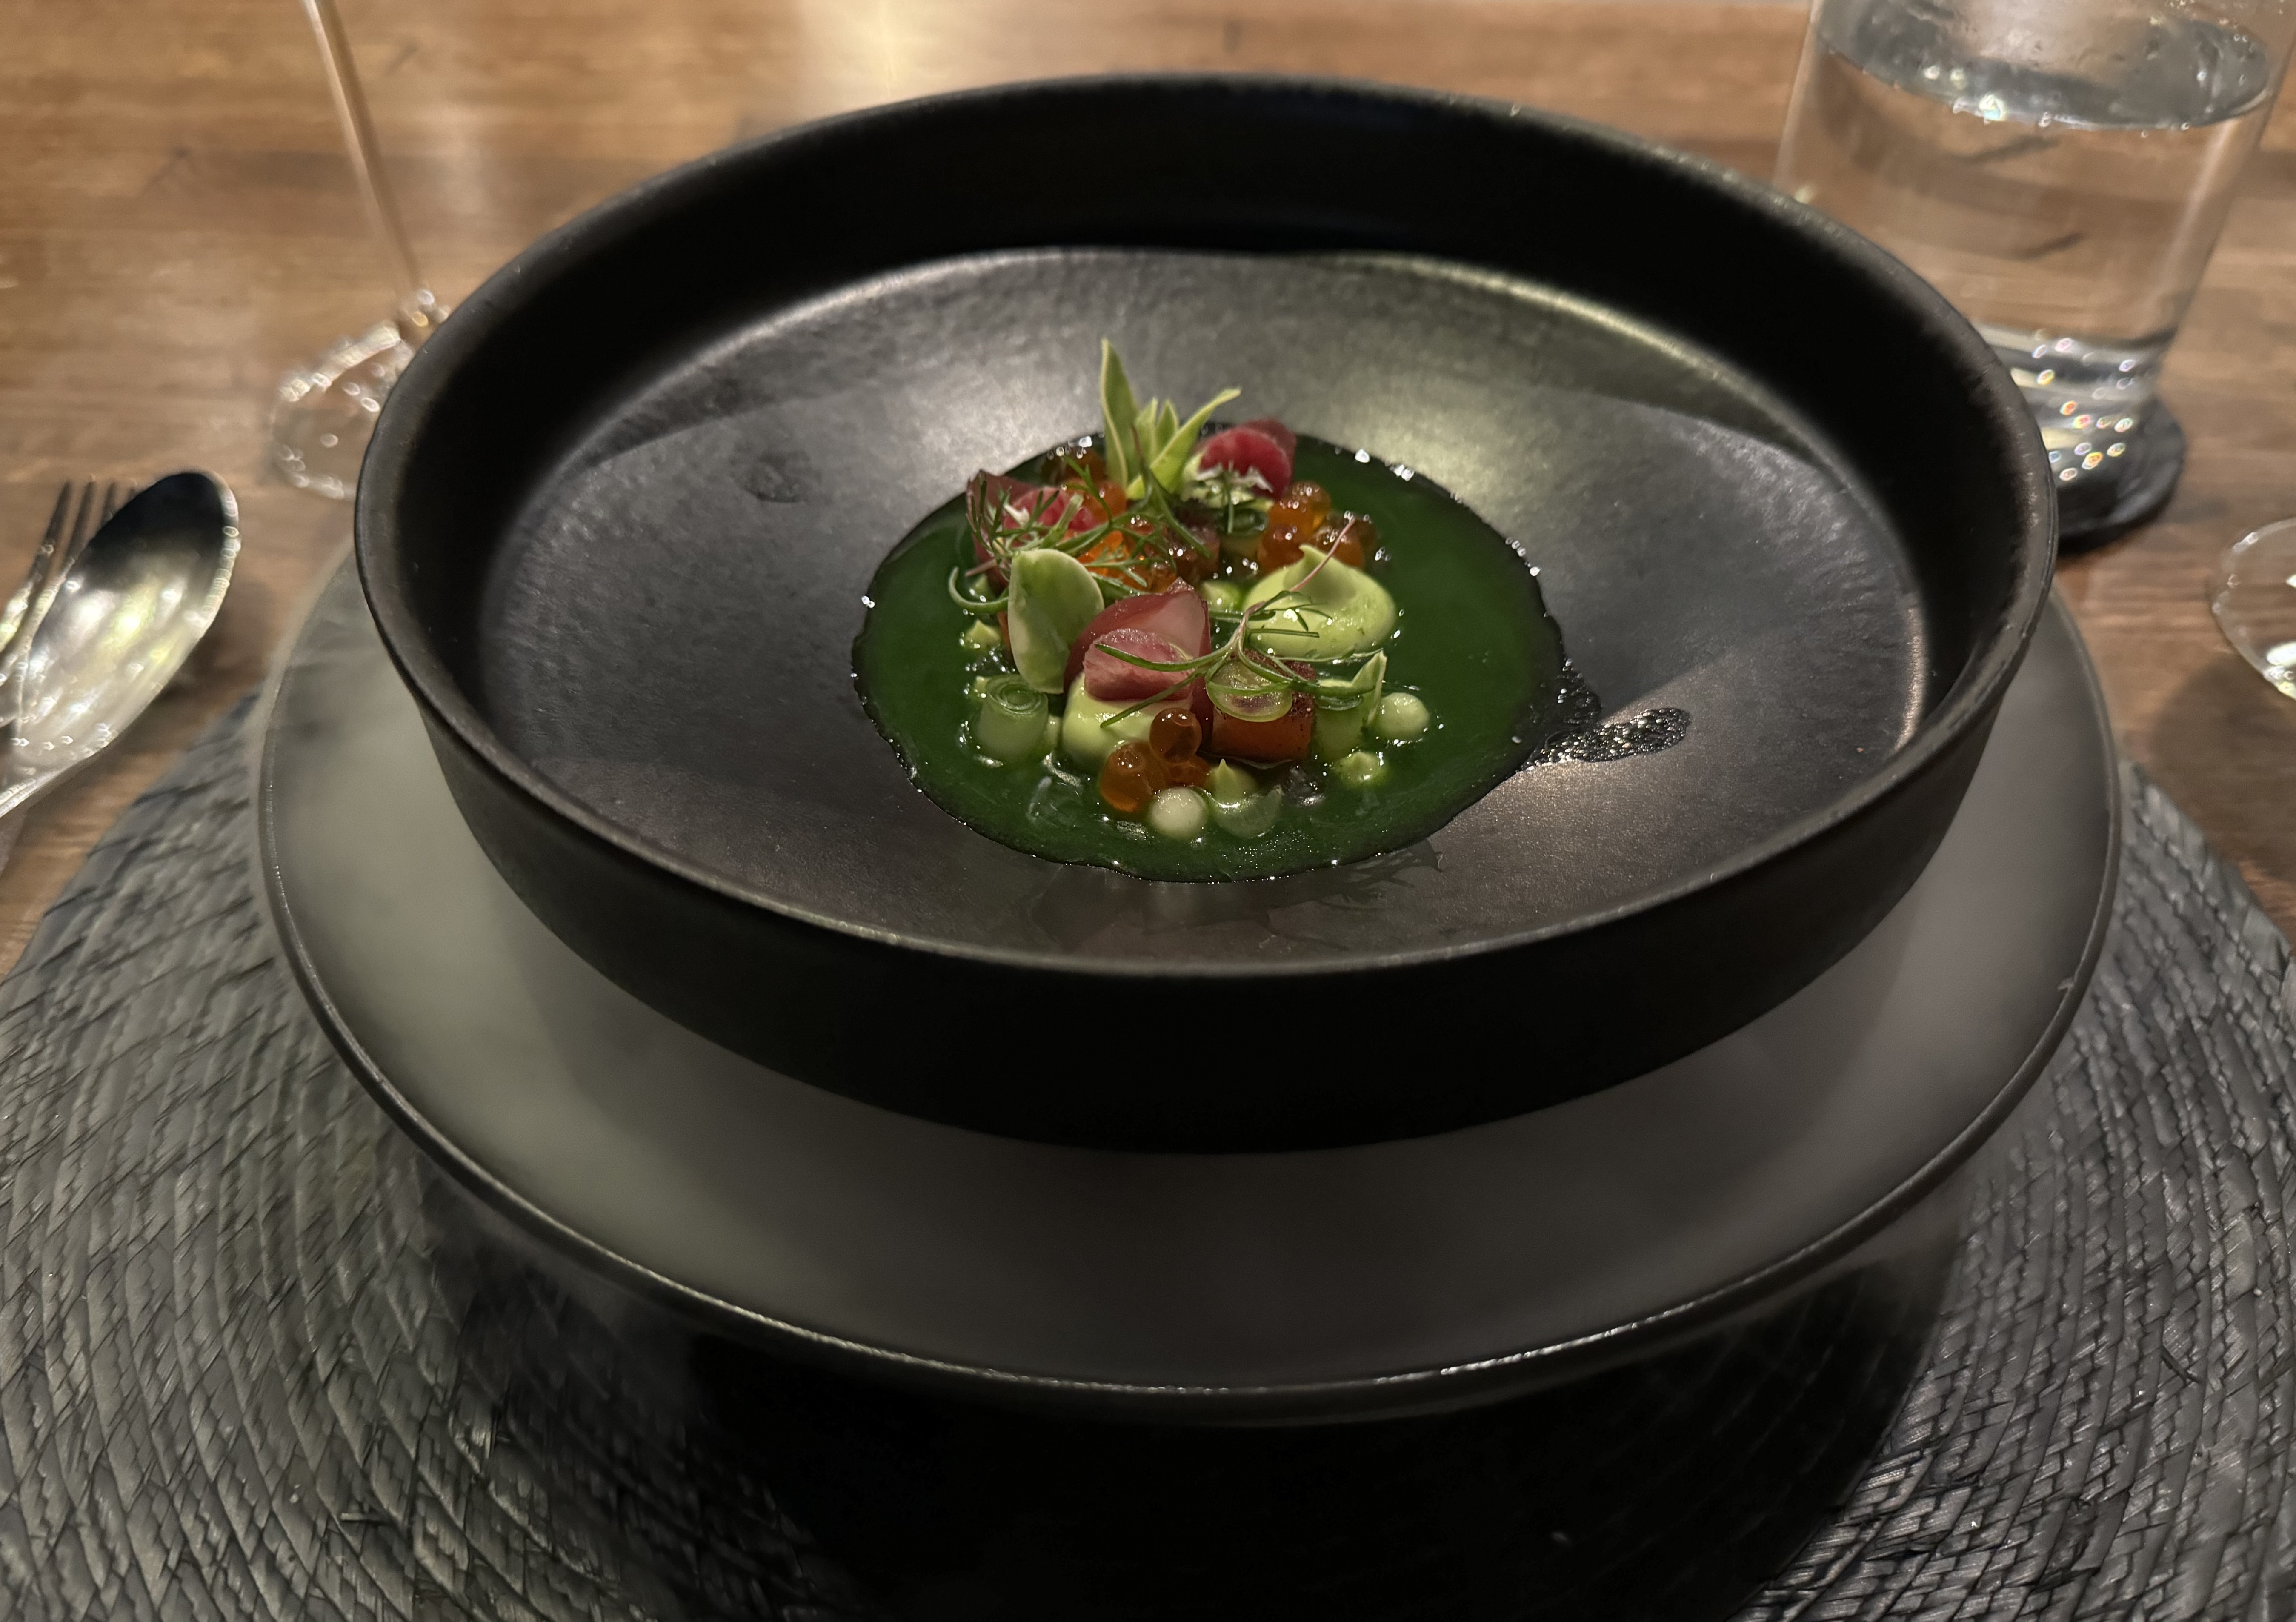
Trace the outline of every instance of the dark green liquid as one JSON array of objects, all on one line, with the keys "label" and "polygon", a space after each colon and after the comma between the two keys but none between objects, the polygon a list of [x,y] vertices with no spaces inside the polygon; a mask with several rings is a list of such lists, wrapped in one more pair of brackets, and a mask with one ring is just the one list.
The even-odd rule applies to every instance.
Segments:
[{"label": "dark green liquid", "polygon": [[1388,774],[1375,788],[1350,789],[1313,760],[1282,781],[1286,801],[1274,828],[1256,840],[1240,840],[1213,824],[1193,843],[1173,841],[1104,807],[1092,774],[1055,755],[1053,763],[991,764],[969,745],[972,676],[1006,667],[961,644],[971,617],[949,601],[945,586],[951,566],[972,562],[960,497],[928,517],[895,548],[872,581],[870,611],[855,648],[857,684],[873,717],[934,802],[987,837],[1049,860],[1098,864],[1160,881],[1261,878],[1365,858],[1426,839],[1525,763],[1555,725],[1564,653],[1523,556],[1472,512],[1425,479],[1403,479],[1386,464],[1302,438],[1294,472],[1330,491],[1334,508],[1369,514],[1390,560],[1374,572],[1399,606],[1398,627],[1387,642],[1387,691],[1411,690],[1432,709],[1434,725],[1408,745],[1364,739],[1387,760]]}]

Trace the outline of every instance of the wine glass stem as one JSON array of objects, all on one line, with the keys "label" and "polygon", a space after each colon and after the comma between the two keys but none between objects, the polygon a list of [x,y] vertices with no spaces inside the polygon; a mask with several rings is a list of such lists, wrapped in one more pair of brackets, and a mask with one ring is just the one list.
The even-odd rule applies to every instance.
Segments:
[{"label": "wine glass stem", "polygon": [[420,303],[425,290],[386,176],[381,166],[376,141],[347,35],[333,0],[303,0],[304,8],[319,41],[330,86],[349,158],[376,242],[385,254],[401,308]]}]

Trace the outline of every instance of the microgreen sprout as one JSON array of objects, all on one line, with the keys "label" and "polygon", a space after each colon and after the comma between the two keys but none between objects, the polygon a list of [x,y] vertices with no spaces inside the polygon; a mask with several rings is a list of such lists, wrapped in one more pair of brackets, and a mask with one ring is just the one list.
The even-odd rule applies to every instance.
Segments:
[{"label": "microgreen sprout", "polygon": [[[1184,498],[1193,504],[1211,508],[1218,514],[1220,533],[1225,536],[1250,533],[1262,526],[1273,504],[1273,493],[1264,475],[1256,468],[1236,469],[1225,466],[1204,471],[1192,463]],[[1250,515],[1259,521],[1248,526],[1239,524],[1240,516]]]},{"label": "microgreen sprout", "polygon": [[1078,523],[1100,508],[1085,492],[1094,487],[1088,469],[1065,453],[1060,465],[1066,482],[1055,496],[1032,495],[1028,502],[997,498],[991,475],[976,475],[967,491],[967,532],[983,559],[962,572],[969,576],[1009,572],[1013,555],[1039,546],[1063,551],[1085,562],[1113,596],[1141,594],[1158,588],[1155,571],[1160,565],[1177,575],[1184,561],[1217,561],[1218,544],[1192,531],[1178,517],[1165,489],[1154,484],[1120,516]]}]

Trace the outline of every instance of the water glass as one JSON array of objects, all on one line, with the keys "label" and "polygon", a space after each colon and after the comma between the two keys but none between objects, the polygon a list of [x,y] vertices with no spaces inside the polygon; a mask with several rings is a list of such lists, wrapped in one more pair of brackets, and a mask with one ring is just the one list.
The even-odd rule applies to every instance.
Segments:
[{"label": "water glass", "polygon": [[2182,463],[2182,437],[2154,401],[2161,365],[2217,240],[2239,171],[2267,119],[2296,27],[2292,0],[2210,0],[2156,5],[2142,0],[1816,0],[1776,172],[1776,184],[1866,233],[1930,280],[1979,327],[2013,373],[2040,422],[2068,532],[2127,522],[2164,500]]}]

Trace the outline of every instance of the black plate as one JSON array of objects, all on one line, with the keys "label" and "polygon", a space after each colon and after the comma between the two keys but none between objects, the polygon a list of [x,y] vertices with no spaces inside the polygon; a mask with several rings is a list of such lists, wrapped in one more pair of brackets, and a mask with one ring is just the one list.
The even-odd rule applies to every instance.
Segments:
[{"label": "black plate", "polygon": [[[357,511],[361,569],[378,619],[478,840],[533,910],[609,976],[698,1032],[824,1086],[939,1120],[1055,1142],[1240,1150],[1379,1140],[1504,1117],[1616,1082],[1737,1028],[1836,960],[1905,892],[1948,825],[2046,591],[2052,503],[2030,413],[1968,325],[1900,266],[1815,213],[1712,166],[1567,120],[1430,94],[1287,81],[1180,78],[1019,86],[866,112],[727,152],[645,184],[529,249],[463,307],[394,390],[368,458]],[[910,784],[850,690],[849,649],[878,561],[978,466],[1001,467],[1093,423],[1095,342],[1106,333],[1156,392],[1193,398],[1234,381],[1249,409],[1426,471],[1511,536],[1534,563],[1576,660],[1613,709],[1686,709],[1689,741],[1662,756],[1529,770],[1420,846],[1347,868],[1246,885],[1158,885],[1021,856],[956,823]],[[1295,1062],[1095,1064],[1081,1036],[1035,1059],[978,1036],[984,1010],[1158,1007],[1217,1032],[1221,1001],[1276,999],[1301,1009]],[[1153,161],[1156,184],[1103,185],[1125,163]]]},{"label": "black plate", "polygon": [[433,1157],[482,1196],[586,1265],[775,1349],[958,1391],[1201,1421],[1389,1413],[1480,1400],[1574,1372],[1764,1299],[1843,1255],[1939,1183],[1999,1121],[2049,1055],[2080,998],[2109,915],[2117,838],[2113,758],[2101,702],[2067,618],[2046,618],[1958,819],[1923,876],[1878,929],[1810,987],[1735,1034],[1658,1072],[1543,1112],[1435,1137],[1305,1153],[1177,1156],[1064,1149],[937,1126],[797,1084],[705,1042],[614,987],[537,922],[501,881],[461,822],[345,572],[306,628],[272,700],[259,801],[266,881],[290,959],[320,1016],[368,1086]]}]

